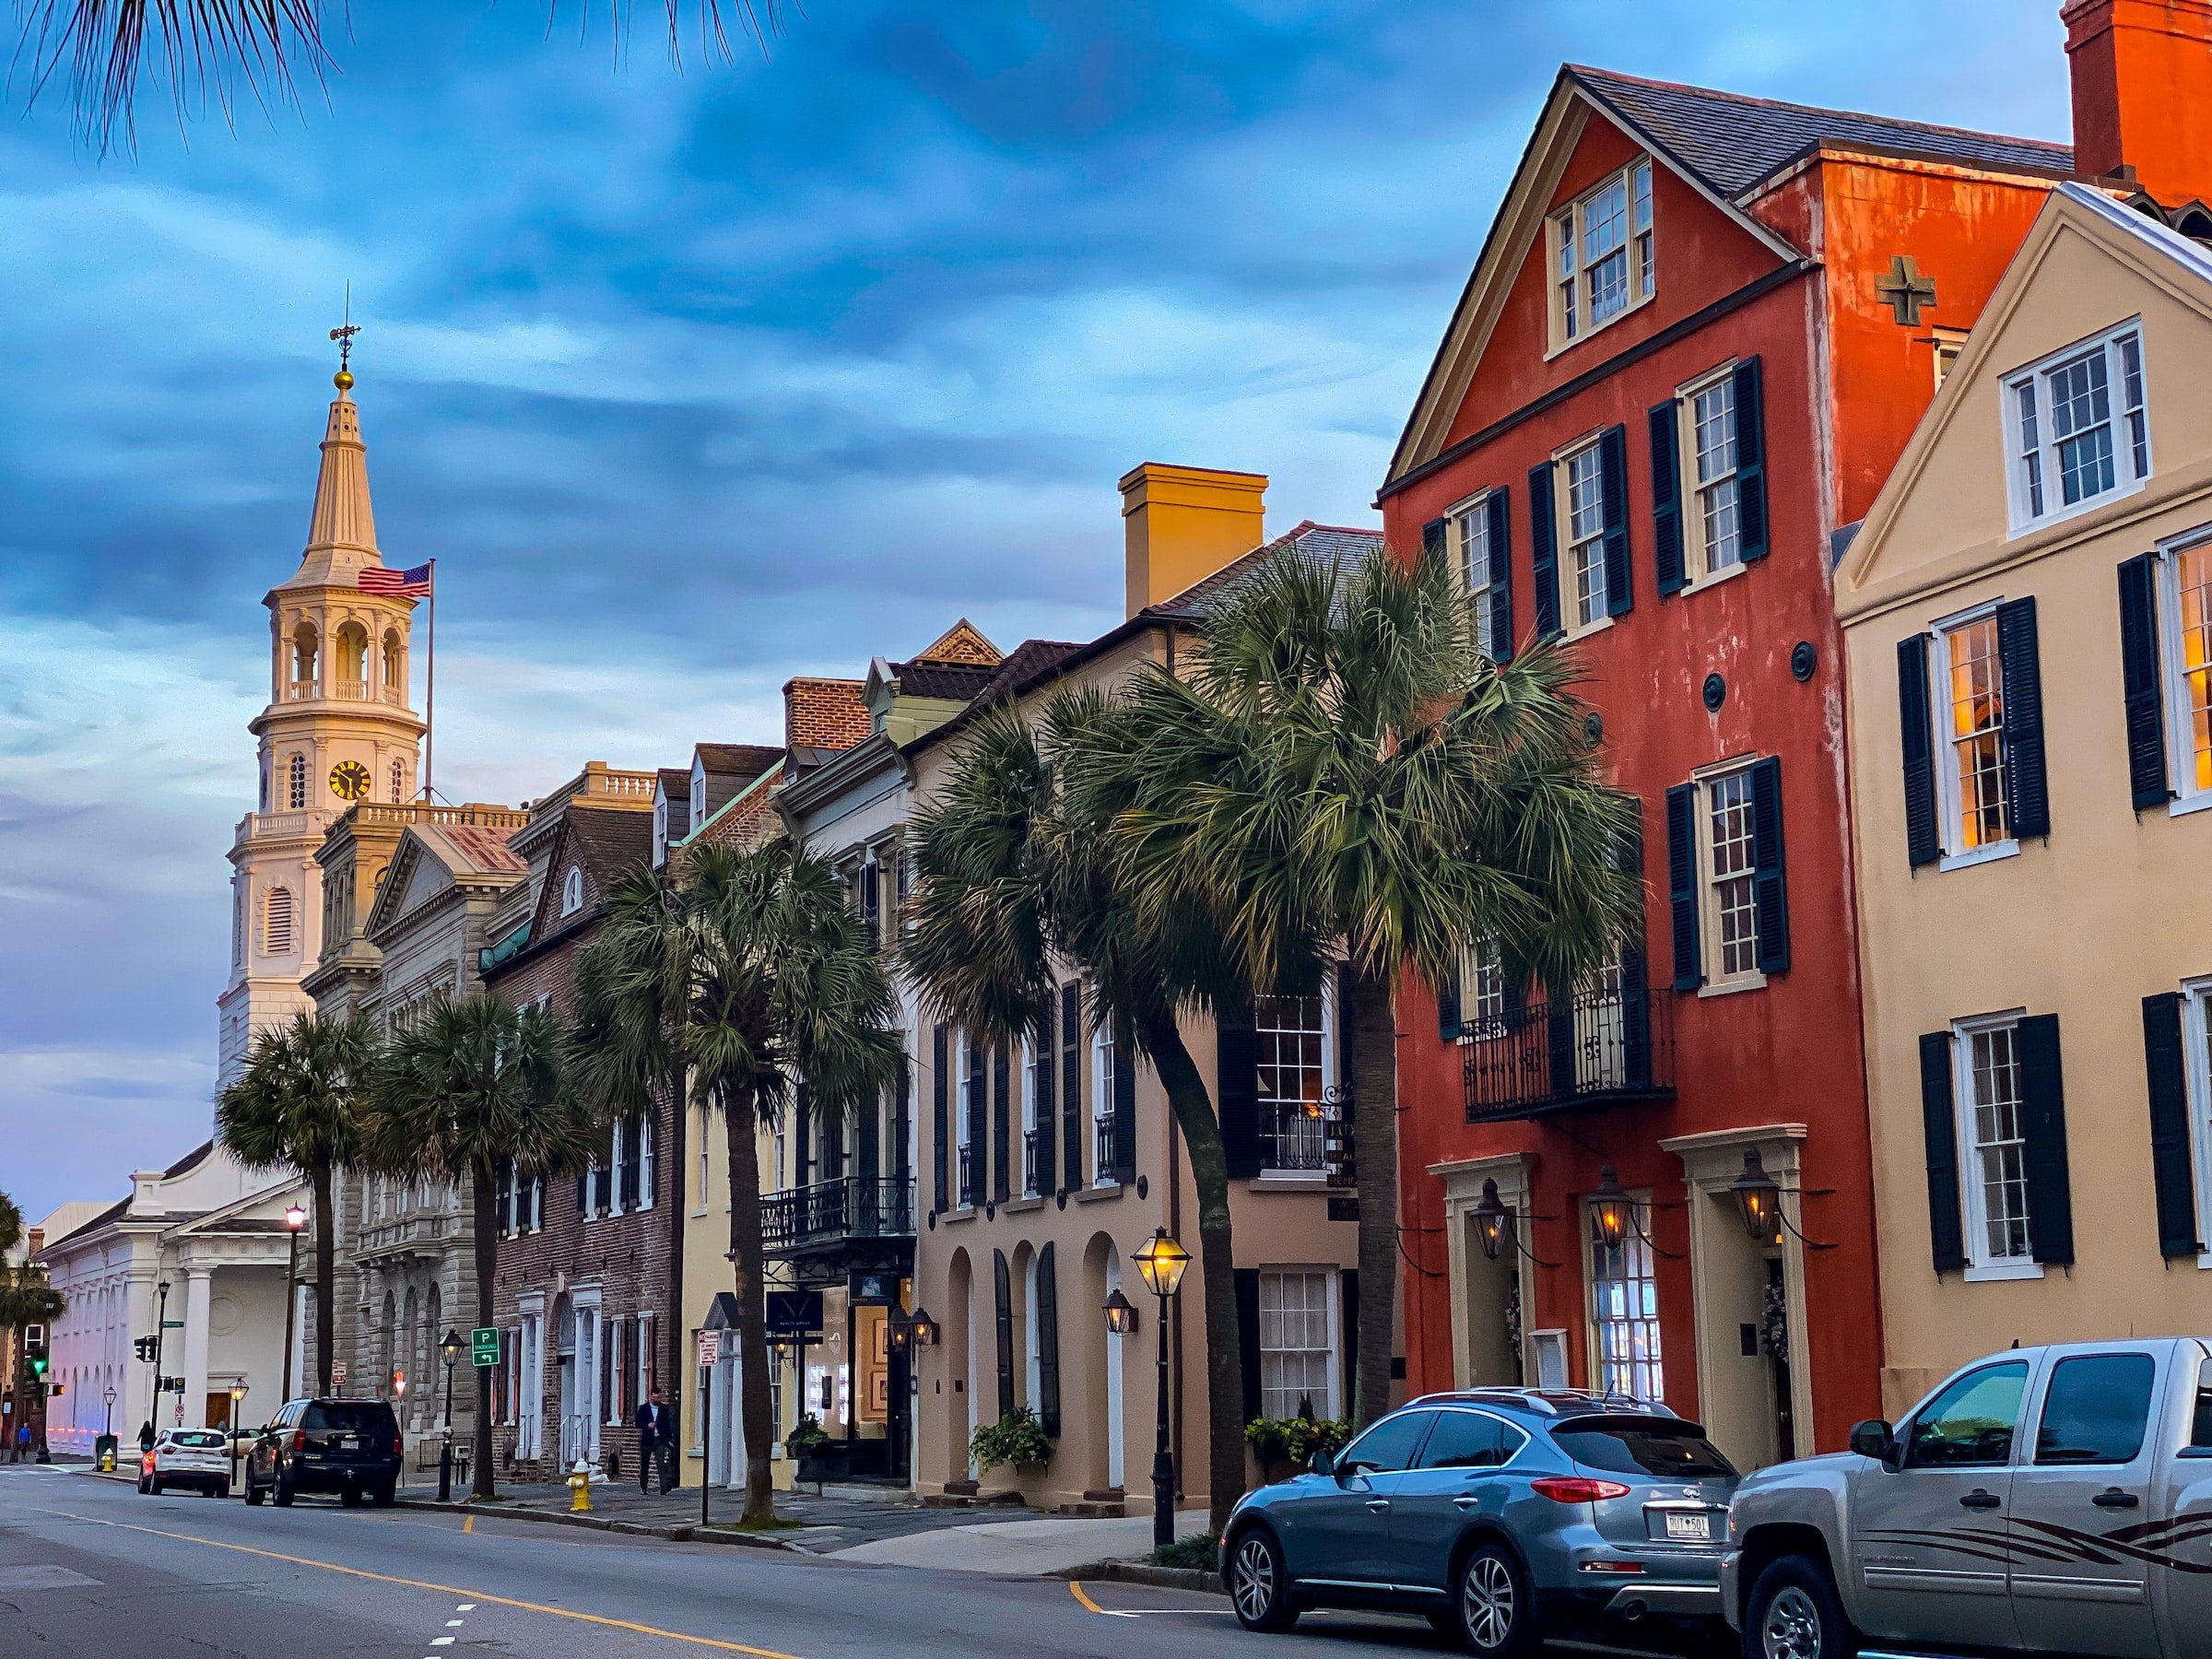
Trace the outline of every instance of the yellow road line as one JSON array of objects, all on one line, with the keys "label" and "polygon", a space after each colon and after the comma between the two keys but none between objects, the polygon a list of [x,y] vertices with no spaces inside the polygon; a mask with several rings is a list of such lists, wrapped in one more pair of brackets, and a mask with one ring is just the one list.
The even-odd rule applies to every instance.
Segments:
[{"label": "yellow road line", "polygon": [[473,1533],[475,1516],[471,1514],[465,1517],[463,1531],[465,1535]]},{"label": "yellow road line", "polygon": [[429,1591],[651,1636],[720,1651],[755,1655],[755,1659],[796,1659],[778,1651],[665,1630],[638,1623],[506,1597],[489,1593],[407,1579],[192,1535],[60,1512],[51,1512],[63,1517],[119,1529],[174,1539],[398,1586]]},{"label": "yellow road line", "polygon": [[1078,1603],[1092,1614],[1108,1617],[1129,1617],[1133,1615],[1101,1607],[1089,1597],[1079,1582],[1070,1581],[1071,1593]]}]

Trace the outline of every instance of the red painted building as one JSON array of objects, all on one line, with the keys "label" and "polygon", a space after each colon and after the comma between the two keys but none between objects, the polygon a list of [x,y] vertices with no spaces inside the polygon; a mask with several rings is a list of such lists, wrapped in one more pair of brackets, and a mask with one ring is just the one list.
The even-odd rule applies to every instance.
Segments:
[{"label": "red painted building", "polygon": [[[1571,996],[1547,994],[1474,950],[1437,1020],[1403,1019],[1401,1182],[1407,1250],[1406,1337],[1409,1390],[1522,1380],[1659,1394],[1749,1465],[1841,1444],[1851,1421],[1877,1413],[1881,1346],[1841,736],[1841,653],[1829,588],[1838,531],[1860,519],[2070,153],[2065,147],[1743,98],[1572,67],[1562,70],[1430,371],[1380,496],[1393,546],[1440,543],[1468,576],[1501,653],[1556,630],[1575,638],[1610,775],[1641,804],[1649,912],[1642,943]],[[1778,1236],[1755,1237],[1730,1189],[1751,1156],[1782,1192]],[[1598,1208],[1616,1223],[1617,1245],[1596,1240]]]}]

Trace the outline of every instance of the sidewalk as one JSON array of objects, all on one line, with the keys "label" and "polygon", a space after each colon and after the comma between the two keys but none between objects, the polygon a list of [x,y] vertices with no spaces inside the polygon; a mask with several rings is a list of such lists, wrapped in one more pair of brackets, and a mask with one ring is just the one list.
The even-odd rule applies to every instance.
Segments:
[{"label": "sidewalk", "polygon": [[[1152,1549],[1152,1520],[1150,1516],[1102,1519],[1057,1516],[973,1524],[953,1531],[907,1534],[821,1551],[839,1559],[925,1568],[936,1571],[1053,1576],[1112,1559],[1148,1559]],[[1204,1533],[1209,1517],[1203,1509],[1179,1512],[1174,1528],[1178,1538]]]}]

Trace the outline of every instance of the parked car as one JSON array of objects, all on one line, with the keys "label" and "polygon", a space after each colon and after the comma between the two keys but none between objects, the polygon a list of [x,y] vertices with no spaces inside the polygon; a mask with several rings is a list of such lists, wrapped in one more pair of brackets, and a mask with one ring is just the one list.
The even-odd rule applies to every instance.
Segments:
[{"label": "parked car", "polygon": [[161,1496],[169,1487],[198,1489],[206,1497],[221,1497],[229,1489],[230,1467],[226,1439],[221,1430],[173,1428],[160,1431],[151,1448],[142,1453],[137,1490],[142,1495]]},{"label": "parked car", "polygon": [[245,1502],[257,1506],[269,1495],[279,1508],[289,1506],[300,1492],[335,1494],[349,1508],[367,1499],[380,1507],[394,1503],[404,1461],[404,1441],[390,1405],[375,1398],[299,1399],[285,1405],[255,1441],[245,1465]]},{"label": "parked car", "polygon": [[1717,1618],[1719,1573],[1736,1472],[1698,1426],[1646,1401],[1571,1391],[1495,1389],[1426,1396],[1381,1419],[1333,1458],[1317,1453],[1311,1473],[1246,1494],[1223,1531],[1220,1571],[1238,1618],[1249,1630],[1283,1630],[1312,1607],[1372,1607],[1424,1613],[1434,1627],[1490,1659],[1528,1651],[1547,1634],[1606,1617]]},{"label": "parked car", "polygon": [[2212,1654],[2212,1575],[2204,1544],[2212,1536],[2212,1343],[2190,1337],[2027,1347],[1988,1355],[1956,1372],[1895,1426],[1871,1419],[1853,1429],[1850,1451],[1794,1462],[1747,1477],[1734,1500],[1732,1541],[1723,1575],[1723,1606],[1751,1659],[1844,1659],[1863,1642],[1938,1652],[2021,1650],[2134,1659],[2206,1659]]}]

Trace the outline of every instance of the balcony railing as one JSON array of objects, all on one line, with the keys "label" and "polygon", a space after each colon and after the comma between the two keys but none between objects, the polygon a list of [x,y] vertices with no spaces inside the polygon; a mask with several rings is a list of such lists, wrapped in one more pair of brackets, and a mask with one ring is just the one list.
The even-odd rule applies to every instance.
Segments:
[{"label": "balcony railing", "polygon": [[1258,1108],[1260,1148],[1263,1168],[1274,1171],[1319,1171],[1325,1168],[1326,1119],[1321,1102],[1261,1100]]},{"label": "balcony railing", "polygon": [[284,700],[312,700],[321,697],[321,684],[319,679],[292,679],[284,685]]},{"label": "balcony railing", "polygon": [[776,1192],[762,1199],[763,1244],[770,1254],[792,1254],[855,1239],[912,1237],[914,1232],[914,1183],[911,1179],[848,1177]]},{"label": "balcony railing", "polygon": [[371,696],[370,683],[365,679],[341,678],[335,682],[335,697],[344,700],[369,700]]},{"label": "balcony railing", "polygon": [[1094,1116],[1093,1167],[1095,1179],[1101,1182],[1111,1181],[1117,1163],[1116,1136],[1116,1121],[1112,1115]]},{"label": "balcony railing", "polygon": [[1466,1112],[1470,1123],[1529,1117],[1561,1109],[1672,1098],[1675,1092],[1671,999],[1641,988],[1584,992],[1565,999],[1538,999],[1494,1018],[1467,1020],[1463,1028],[1462,1047]]},{"label": "balcony railing", "polygon": [[1025,1197],[1039,1196],[1039,1163],[1038,1157],[1039,1131],[1033,1127],[1023,1130],[1023,1165],[1024,1174],[1022,1192]]}]

